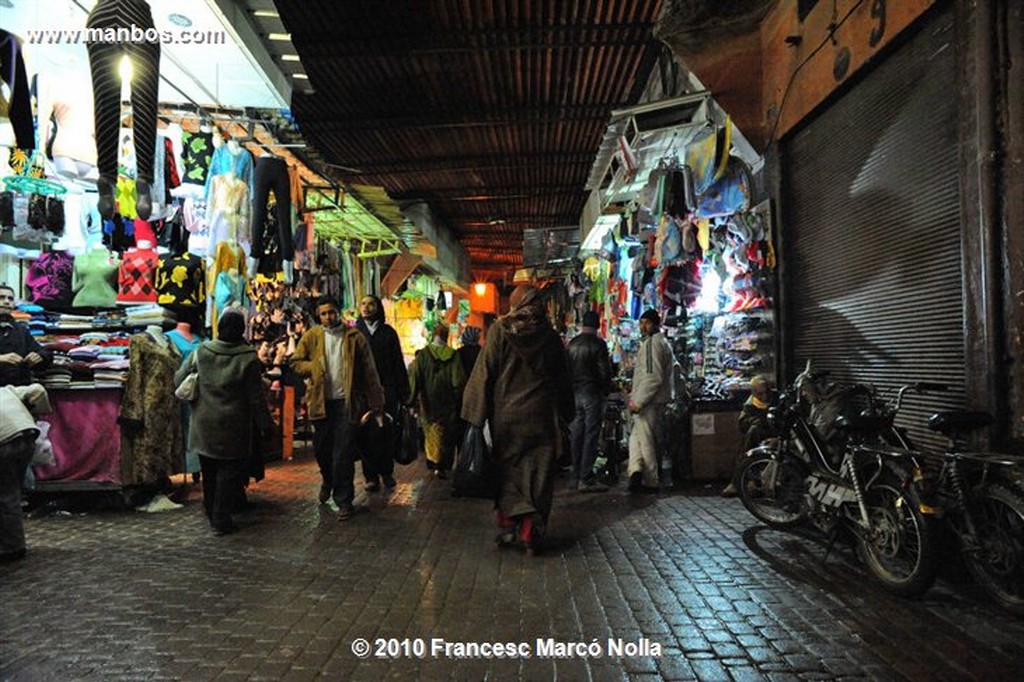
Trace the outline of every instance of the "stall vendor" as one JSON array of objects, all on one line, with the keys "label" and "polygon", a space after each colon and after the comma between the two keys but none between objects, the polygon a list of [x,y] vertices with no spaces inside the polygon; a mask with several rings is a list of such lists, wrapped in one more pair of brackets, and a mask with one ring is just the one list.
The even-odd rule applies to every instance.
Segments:
[{"label": "stall vendor", "polygon": [[23,386],[29,384],[31,379],[30,371],[34,368],[43,369],[51,363],[51,357],[31,335],[26,326],[14,320],[12,314],[14,309],[15,293],[12,287],[6,284],[0,284],[0,386],[9,385]]}]

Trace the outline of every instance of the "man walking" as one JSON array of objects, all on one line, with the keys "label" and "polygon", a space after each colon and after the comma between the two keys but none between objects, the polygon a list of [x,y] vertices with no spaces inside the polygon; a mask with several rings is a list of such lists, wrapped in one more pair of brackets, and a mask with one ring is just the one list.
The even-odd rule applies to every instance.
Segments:
[{"label": "man walking", "polygon": [[419,413],[424,429],[427,463],[438,478],[446,478],[451,467],[457,440],[461,433],[459,425],[459,409],[463,389],[466,381],[461,362],[454,349],[448,346],[448,328],[443,323],[436,325],[431,343],[417,352],[410,369],[411,398],[419,401]]},{"label": "man walking", "polygon": [[339,520],[346,520],[353,514],[355,441],[358,423],[367,410],[379,416],[384,403],[384,395],[370,348],[361,331],[342,325],[337,300],[325,295],[318,300],[317,315],[320,325],[309,330],[300,338],[290,362],[293,370],[309,379],[306,396],[309,418],[314,424],[314,448],[322,479],[319,497],[320,504],[326,503],[332,496],[339,510]]},{"label": "man walking", "polygon": [[593,469],[603,420],[606,399],[611,383],[611,367],[606,343],[597,333],[599,318],[595,311],[587,311],[583,316],[581,332],[570,341],[567,348],[572,377],[575,405],[575,417],[570,426],[572,461],[570,476],[570,489],[577,489],[581,492],[604,492],[608,488],[597,482]]},{"label": "man walking", "polygon": [[654,309],[648,309],[641,316],[639,323],[642,339],[635,357],[632,385],[628,408],[635,416],[629,442],[629,489],[631,493],[653,492],[658,488],[658,436],[657,429],[660,415],[664,407],[673,397],[673,380],[674,360],[670,344],[660,329],[660,317]]},{"label": "man walking", "polygon": [[[368,294],[360,300],[360,318],[357,323],[357,329],[362,332],[370,347],[384,392],[384,411],[394,419],[398,418],[399,405],[409,401],[409,380],[397,332],[384,321],[384,311],[380,298]],[[397,445],[398,430],[393,421],[385,430],[383,438],[365,447],[363,454],[363,470],[366,492],[379,491],[381,480],[386,489],[393,490],[396,484],[393,474],[394,466],[394,452]]]}]

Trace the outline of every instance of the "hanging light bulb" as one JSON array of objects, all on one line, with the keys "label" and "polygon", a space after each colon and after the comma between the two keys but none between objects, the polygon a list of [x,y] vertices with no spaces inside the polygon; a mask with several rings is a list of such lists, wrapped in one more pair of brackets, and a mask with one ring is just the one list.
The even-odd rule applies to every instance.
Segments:
[{"label": "hanging light bulb", "polygon": [[133,74],[133,68],[132,61],[126,53],[121,59],[118,66],[118,70],[121,80],[120,97],[122,102],[126,102],[130,101],[131,82]]},{"label": "hanging light bulb", "polygon": [[133,75],[133,68],[131,58],[126,54],[121,57],[118,69],[122,82],[130,82]]}]

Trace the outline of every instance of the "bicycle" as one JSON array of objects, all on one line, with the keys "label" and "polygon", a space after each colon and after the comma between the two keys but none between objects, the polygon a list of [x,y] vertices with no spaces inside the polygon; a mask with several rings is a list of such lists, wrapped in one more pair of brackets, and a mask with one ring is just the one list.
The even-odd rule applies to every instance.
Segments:
[{"label": "bicycle", "polygon": [[[918,457],[938,464],[938,470],[923,483],[926,503],[933,505],[956,539],[968,570],[981,587],[1003,608],[1014,614],[1024,616],[1024,456],[969,450],[966,441],[969,434],[992,423],[992,416],[983,412],[955,410],[939,412],[929,418],[928,428],[945,436],[949,444],[944,452],[915,451]],[[946,391],[948,387],[933,384],[902,386],[895,405],[898,411],[906,392]]]}]

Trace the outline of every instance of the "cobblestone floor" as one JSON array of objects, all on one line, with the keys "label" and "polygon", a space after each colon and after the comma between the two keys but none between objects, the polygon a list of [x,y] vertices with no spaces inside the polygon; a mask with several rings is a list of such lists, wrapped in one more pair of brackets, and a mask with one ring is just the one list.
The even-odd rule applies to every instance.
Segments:
[{"label": "cobblestone floor", "polygon": [[[328,507],[318,506],[316,465],[308,455],[270,466],[266,480],[250,488],[251,510],[240,516],[241,533],[216,538],[206,524],[196,490],[190,493],[183,509],[150,514],[131,511],[56,512],[42,507],[27,522],[29,557],[14,565],[0,566],[0,680],[413,680],[626,680],[1020,679],[1024,671],[1024,623],[991,607],[965,583],[944,581],[917,602],[892,597],[874,588],[847,552],[834,553],[823,565],[820,544],[762,527],[734,500],[720,499],[710,487],[636,499],[617,489],[605,494],[577,494],[558,489],[550,533],[553,547],[539,558],[495,547],[487,501],[452,498],[446,482],[430,478],[420,464],[399,469],[399,487],[392,496],[370,495],[370,511],[341,524]],[[451,643],[505,642],[525,645],[531,657],[467,658],[431,654],[432,637]],[[557,657],[546,643],[595,643],[599,655]],[[378,639],[391,640],[402,656],[374,657]],[[361,659],[352,652],[358,638],[370,642],[371,657]],[[609,638],[629,644],[622,657],[609,651]]]}]

